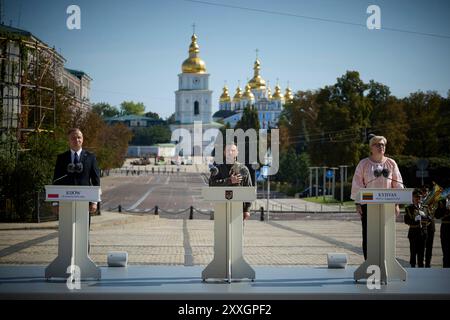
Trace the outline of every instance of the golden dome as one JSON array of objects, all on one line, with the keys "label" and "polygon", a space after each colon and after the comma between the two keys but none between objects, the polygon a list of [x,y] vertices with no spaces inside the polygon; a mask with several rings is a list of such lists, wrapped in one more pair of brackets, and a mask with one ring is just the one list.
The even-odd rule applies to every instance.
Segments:
[{"label": "golden dome", "polygon": [[204,61],[201,60],[198,56],[199,51],[199,47],[197,43],[197,37],[194,33],[191,38],[192,41],[189,48],[189,58],[184,61],[182,65],[182,72],[185,73],[206,73],[206,67]]},{"label": "golden dome", "polygon": [[266,86],[265,81],[259,74],[260,67],[260,63],[258,59],[256,59],[254,65],[254,74],[253,78],[247,83],[250,85],[251,89],[265,89]]},{"label": "golden dome", "polygon": [[220,97],[220,102],[229,102],[231,101],[228,90],[228,87],[225,85],[223,88],[223,92]]},{"label": "golden dome", "polygon": [[268,83],[267,90],[267,99],[270,99],[268,100],[272,99],[272,95],[271,90],[269,85]]},{"label": "golden dome", "polygon": [[254,100],[254,96],[250,89],[251,89],[250,85],[248,83],[245,88],[245,91],[243,95],[242,94],[242,99],[249,100]]},{"label": "golden dome", "polygon": [[288,87],[287,86],[284,97],[286,102],[288,102],[292,100],[293,100],[294,96],[293,97],[292,90]]},{"label": "golden dome", "polygon": [[281,89],[279,85],[277,84],[275,87],[275,92],[272,97],[272,100],[282,100]]},{"label": "golden dome", "polygon": [[240,87],[238,86],[236,90],[236,92],[233,98],[234,103],[235,102],[239,102],[241,100],[242,96],[242,91]]}]

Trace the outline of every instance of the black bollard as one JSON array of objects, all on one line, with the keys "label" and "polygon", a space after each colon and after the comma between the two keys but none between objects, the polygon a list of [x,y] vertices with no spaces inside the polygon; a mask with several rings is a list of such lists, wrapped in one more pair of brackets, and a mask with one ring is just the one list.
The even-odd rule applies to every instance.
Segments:
[{"label": "black bollard", "polygon": [[159,214],[158,211],[158,206],[155,206],[155,211],[154,215],[158,215]]},{"label": "black bollard", "polygon": [[122,207],[119,203],[118,208],[118,212],[121,213],[122,211]]},{"label": "black bollard", "polygon": [[260,210],[260,221],[264,221],[264,209],[261,205]]},{"label": "black bollard", "polygon": [[190,212],[189,219],[192,220],[193,218],[193,208],[194,210],[193,206],[190,206]]}]

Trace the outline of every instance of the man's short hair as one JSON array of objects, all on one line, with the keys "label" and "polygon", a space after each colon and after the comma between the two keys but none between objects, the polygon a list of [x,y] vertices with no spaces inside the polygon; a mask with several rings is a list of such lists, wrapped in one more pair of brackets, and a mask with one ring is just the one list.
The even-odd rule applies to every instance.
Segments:
[{"label": "man's short hair", "polygon": [[422,191],[419,189],[414,189],[413,194],[412,192],[413,197],[418,197],[416,196],[420,197],[422,195]]},{"label": "man's short hair", "polygon": [[71,128],[70,130],[69,128],[67,135],[70,135],[75,132],[80,132],[82,134],[81,130],[78,128]]}]

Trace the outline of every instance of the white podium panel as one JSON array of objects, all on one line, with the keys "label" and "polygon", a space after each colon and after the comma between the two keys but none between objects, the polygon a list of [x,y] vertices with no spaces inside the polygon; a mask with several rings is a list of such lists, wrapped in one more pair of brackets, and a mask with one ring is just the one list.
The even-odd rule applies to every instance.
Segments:
[{"label": "white podium panel", "polygon": [[45,186],[46,192],[46,201],[59,201],[59,221],[58,256],[45,270],[45,278],[63,278],[67,279],[70,275],[74,276],[79,276],[72,273],[78,272],[73,266],[78,266],[80,271],[79,280],[94,279],[100,279],[101,275],[100,268],[92,261],[88,255],[89,213],[89,201],[100,201],[100,186]]},{"label": "white podium panel", "polygon": [[367,209],[367,260],[362,263],[354,273],[355,282],[361,279],[366,279],[373,274],[368,272],[368,267],[374,265],[380,267],[380,283],[386,284],[391,280],[401,280],[406,281],[407,277],[407,272],[396,259],[396,251],[395,204],[406,204],[412,202],[412,193],[413,189],[362,189],[358,195],[357,202],[364,204],[368,204]]},{"label": "white podium panel", "polygon": [[249,202],[256,199],[256,191],[254,187],[205,187],[202,191],[202,195],[206,201],[215,201],[214,220],[214,257],[211,263],[202,271],[202,279],[224,279],[229,282],[235,279],[247,279],[255,280],[255,271],[245,260],[242,253],[243,245],[243,202]]}]

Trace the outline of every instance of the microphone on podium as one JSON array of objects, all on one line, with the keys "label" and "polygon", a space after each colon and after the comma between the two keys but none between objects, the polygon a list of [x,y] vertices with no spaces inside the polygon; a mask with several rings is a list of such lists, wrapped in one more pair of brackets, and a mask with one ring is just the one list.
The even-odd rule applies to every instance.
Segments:
[{"label": "microphone on podium", "polygon": [[381,177],[383,177],[394,182],[399,183],[405,188],[406,188],[406,185],[401,181],[396,180],[389,177],[390,171],[388,168],[376,168],[373,172],[375,178],[364,184],[366,188],[368,184],[376,180]]},{"label": "microphone on podium", "polygon": [[215,176],[219,173],[219,169],[214,164],[210,164],[209,166],[210,174],[211,172],[211,177]]},{"label": "microphone on podium", "polygon": [[[406,185],[402,182],[404,181],[400,181],[390,178],[389,176],[390,172],[388,168],[383,168],[381,171],[381,175],[385,178],[394,182],[399,183],[405,188],[406,188]],[[375,175],[375,172],[374,173]]]},{"label": "microphone on podium", "polygon": [[54,183],[68,176],[68,174],[66,174],[54,180],[53,181],[52,183]]}]

